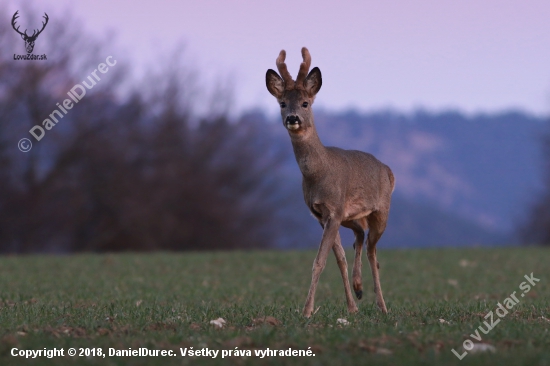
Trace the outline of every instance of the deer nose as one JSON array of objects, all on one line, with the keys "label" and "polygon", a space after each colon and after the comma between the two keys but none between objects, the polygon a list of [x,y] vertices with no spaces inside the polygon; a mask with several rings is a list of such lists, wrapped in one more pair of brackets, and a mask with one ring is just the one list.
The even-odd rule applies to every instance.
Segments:
[{"label": "deer nose", "polygon": [[286,123],[289,124],[293,125],[294,124],[299,124],[300,122],[298,116],[294,115],[288,115],[286,119]]}]

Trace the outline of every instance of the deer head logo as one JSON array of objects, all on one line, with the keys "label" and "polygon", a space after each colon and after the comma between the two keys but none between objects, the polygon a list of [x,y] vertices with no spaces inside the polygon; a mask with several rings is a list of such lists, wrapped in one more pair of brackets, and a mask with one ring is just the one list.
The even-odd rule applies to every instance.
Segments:
[{"label": "deer head logo", "polygon": [[25,43],[26,52],[29,54],[33,52],[35,42],[40,33],[44,30],[48,22],[49,18],[47,14],[44,15],[45,22],[42,22],[42,29],[38,30],[34,30],[32,35],[29,36],[26,29],[24,32],[19,31],[19,25],[16,29],[16,20],[19,16],[17,10],[12,19],[11,23],[14,30],[19,34],[20,34]]}]

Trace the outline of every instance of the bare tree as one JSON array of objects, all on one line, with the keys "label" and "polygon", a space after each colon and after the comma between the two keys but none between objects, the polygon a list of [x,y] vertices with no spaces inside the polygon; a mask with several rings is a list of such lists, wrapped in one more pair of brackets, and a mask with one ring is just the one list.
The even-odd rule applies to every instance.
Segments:
[{"label": "bare tree", "polygon": [[[279,185],[268,172],[276,172],[282,157],[273,153],[272,142],[261,134],[261,127],[249,120],[231,121],[220,108],[215,115],[198,118],[192,109],[198,89],[186,66],[181,58],[174,66],[174,60],[156,75],[142,84],[132,82],[125,70],[122,59],[50,131],[25,154],[15,147],[20,137],[29,137],[29,129],[44,120],[75,84],[80,82],[109,54],[107,44],[76,31],[79,27],[52,21],[35,46],[48,50],[48,62],[20,62],[0,57],[0,234],[0,252],[47,252],[88,251],[265,248],[275,244],[278,230],[272,224],[272,217],[277,211],[273,197]],[[14,49],[19,37],[10,26],[0,25],[0,44],[3,49]],[[119,85],[126,85],[130,91],[121,96]]]}]

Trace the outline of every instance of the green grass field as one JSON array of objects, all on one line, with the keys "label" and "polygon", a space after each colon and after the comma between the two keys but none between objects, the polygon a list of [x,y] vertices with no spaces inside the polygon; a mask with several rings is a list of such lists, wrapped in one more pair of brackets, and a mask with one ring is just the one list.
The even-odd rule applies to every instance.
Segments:
[{"label": "green grass field", "polygon": [[[180,253],[0,257],[0,365],[32,364],[105,365],[283,364],[337,365],[342,364],[409,365],[550,365],[550,251],[540,248],[486,249],[379,250],[382,286],[389,312],[386,316],[375,307],[368,261],[364,260],[363,275],[365,295],[359,303],[359,314],[347,314],[341,280],[334,258],[330,258],[321,279],[316,298],[318,310],[311,319],[301,317],[301,309],[307,293],[315,251],[274,252],[250,252]],[[144,347],[161,350],[175,350],[177,357],[64,357],[29,360],[11,356],[12,349],[35,350],[54,347],[63,348],[66,356],[68,348],[101,348],[104,354],[110,348],[123,349]],[[469,353],[460,362],[450,349],[463,353],[462,344],[484,321],[483,317],[515,291],[519,301],[488,334],[479,333],[483,341],[495,347],[496,352]],[[225,357],[181,357],[179,348],[226,350],[251,350],[252,357]],[[309,349],[316,355],[309,357],[256,357],[253,350],[278,349]],[[531,272],[541,281],[522,297],[519,286]],[[218,329],[209,322],[220,317],[226,320],[224,328]],[[257,319],[267,316],[276,318],[263,323]],[[349,325],[337,324],[337,318],[345,318]],[[348,251],[348,263],[352,263],[352,253]]]}]

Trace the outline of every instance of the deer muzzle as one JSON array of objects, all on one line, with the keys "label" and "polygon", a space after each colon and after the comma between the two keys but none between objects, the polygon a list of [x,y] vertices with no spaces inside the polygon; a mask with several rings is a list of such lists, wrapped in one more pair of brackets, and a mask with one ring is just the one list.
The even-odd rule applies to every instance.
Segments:
[{"label": "deer muzzle", "polygon": [[300,128],[301,122],[298,116],[294,115],[290,115],[286,117],[285,124],[288,130],[296,130]]}]

